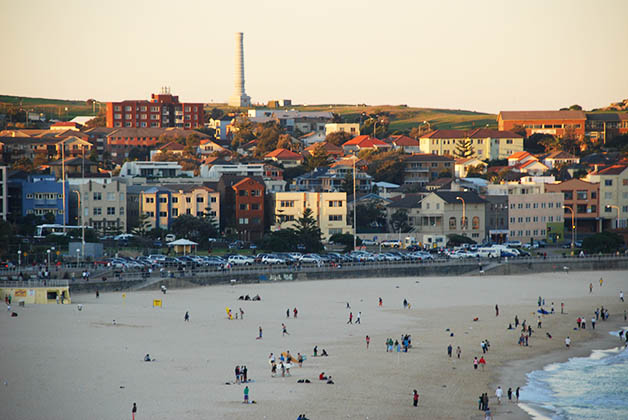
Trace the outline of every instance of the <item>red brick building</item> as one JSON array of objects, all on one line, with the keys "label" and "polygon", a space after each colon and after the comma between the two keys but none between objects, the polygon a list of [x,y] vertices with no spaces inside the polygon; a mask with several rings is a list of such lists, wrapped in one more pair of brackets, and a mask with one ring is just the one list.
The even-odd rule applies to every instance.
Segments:
[{"label": "red brick building", "polygon": [[112,128],[122,127],[135,128],[163,128],[167,127],[194,128],[202,127],[204,122],[203,103],[180,103],[178,96],[171,95],[169,89],[165,89],[159,94],[151,94],[151,101],[143,100],[127,100],[119,102],[108,102],[106,112],[106,126]]},{"label": "red brick building", "polygon": [[[600,184],[588,182],[578,179],[571,179],[566,181],[554,184],[545,184],[545,188],[546,192],[562,192],[564,195],[564,206],[571,208],[574,212],[575,221],[577,232],[595,232],[599,231],[600,224],[599,219],[599,194]],[[566,231],[571,231],[571,211],[568,209],[564,209],[564,220]]]},{"label": "red brick building", "polygon": [[575,133],[580,139],[584,138],[585,132],[585,125],[587,118],[586,114],[582,111],[501,111],[498,116],[498,128],[500,131],[507,130],[515,130],[521,127],[525,129],[526,133],[526,137],[538,133],[554,135],[560,137],[564,135],[566,129],[573,129]]},{"label": "red brick building", "polygon": [[265,184],[249,177],[246,177],[232,186],[235,194],[235,198],[236,206],[235,211],[236,219],[235,217],[236,228],[240,239],[245,241],[258,240],[262,238],[264,231],[264,200]]}]

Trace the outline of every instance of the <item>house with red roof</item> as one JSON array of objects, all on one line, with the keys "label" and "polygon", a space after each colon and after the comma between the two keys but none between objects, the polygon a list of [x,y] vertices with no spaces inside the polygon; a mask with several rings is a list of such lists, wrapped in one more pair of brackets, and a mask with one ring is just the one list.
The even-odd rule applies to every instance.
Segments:
[{"label": "house with red roof", "polygon": [[61,121],[55,123],[50,126],[50,130],[60,130],[62,131],[67,130],[71,130],[80,131],[81,125],[75,122],[67,121],[65,122]]},{"label": "house with red roof", "polygon": [[299,154],[283,148],[279,148],[272,151],[268,153],[264,156],[264,160],[268,160],[276,162],[280,164],[285,168],[295,167],[300,165],[303,163],[304,159],[303,155]]},{"label": "house with red roof", "polygon": [[397,150],[401,150],[406,153],[412,154],[417,153],[421,153],[420,146],[420,142],[416,139],[403,135],[391,135],[387,139],[383,140],[387,143],[392,145],[393,149]]},{"label": "house with red roof", "polygon": [[151,160],[157,160],[159,155],[166,154],[164,153],[169,153],[176,156],[180,156],[183,155],[185,146],[175,141],[171,141],[161,146],[155,150],[151,150],[150,155]]},{"label": "house with red roof", "polygon": [[390,149],[391,145],[384,142],[376,138],[366,135],[360,135],[344,143],[342,147],[345,152],[357,152],[361,150],[367,150]]},{"label": "house with red roof", "polygon": [[325,142],[316,143],[309,146],[304,149],[304,155],[312,155],[315,149],[319,147],[323,147],[326,153],[333,159],[337,159],[344,155],[343,149],[340,147],[332,143],[324,141]]}]

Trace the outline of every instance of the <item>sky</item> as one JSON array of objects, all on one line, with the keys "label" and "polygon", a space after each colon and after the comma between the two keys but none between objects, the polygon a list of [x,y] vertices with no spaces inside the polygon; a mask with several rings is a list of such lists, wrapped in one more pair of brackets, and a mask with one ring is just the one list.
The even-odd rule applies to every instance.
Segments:
[{"label": "sky", "polygon": [[391,0],[386,2],[365,0],[270,1],[158,0],[0,0],[0,94],[53,98],[110,101],[148,98],[166,85],[185,102],[225,102],[233,91],[235,32],[244,32],[246,91],[255,103],[284,98],[299,104],[343,103],[390,104],[481,111],[556,109],[578,103],[588,110],[628,98],[628,0],[536,0],[520,1],[488,0]]}]

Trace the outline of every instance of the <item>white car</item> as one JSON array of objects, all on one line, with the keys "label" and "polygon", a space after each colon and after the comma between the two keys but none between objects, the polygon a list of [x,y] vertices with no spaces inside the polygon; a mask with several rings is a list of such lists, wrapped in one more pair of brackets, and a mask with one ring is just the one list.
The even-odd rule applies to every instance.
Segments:
[{"label": "white car", "polygon": [[242,255],[233,255],[228,258],[227,262],[233,265],[251,265],[256,261],[251,257],[250,257]]},{"label": "white car", "polygon": [[379,243],[383,247],[400,248],[401,246],[401,242],[398,240],[385,240]]},{"label": "white car", "polygon": [[285,260],[275,255],[271,254],[266,254],[261,258],[261,262],[264,264],[281,264],[285,263]]}]

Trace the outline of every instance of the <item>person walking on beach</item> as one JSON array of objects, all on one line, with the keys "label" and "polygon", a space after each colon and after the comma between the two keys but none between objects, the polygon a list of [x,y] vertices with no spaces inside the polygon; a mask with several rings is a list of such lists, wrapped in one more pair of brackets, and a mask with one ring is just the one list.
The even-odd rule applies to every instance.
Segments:
[{"label": "person walking on beach", "polygon": [[499,316],[499,308],[497,304],[496,303],[495,308],[496,317]]},{"label": "person walking on beach", "polygon": [[383,301],[381,297],[379,297],[378,305],[381,307],[383,306]]},{"label": "person walking on beach", "polygon": [[520,388],[521,387],[517,387],[515,393],[516,397],[516,401],[517,403],[519,402]]},{"label": "person walking on beach", "polygon": [[512,402],[512,389],[510,386],[507,391],[507,395],[509,402]]},{"label": "person walking on beach", "polygon": [[366,349],[368,350],[370,342],[370,338],[367,334],[366,336]]},{"label": "person walking on beach", "polygon": [[419,395],[416,389],[413,392],[413,405],[414,407],[418,407]]},{"label": "person walking on beach", "polygon": [[591,295],[593,287],[592,283],[591,282],[589,285],[589,292]]},{"label": "person walking on beach", "polygon": [[353,324],[353,316],[352,312],[350,312],[349,317],[347,324]]},{"label": "person walking on beach", "polygon": [[595,329],[596,321],[595,317],[592,317],[591,322],[592,327],[593,331]]},{"label": "person walking on beach", "polygon": [[258,331],[259,329],[259,334],[257,338],[258,339],[262,339],[263,335],[263,331],[261,326],[259,326]]},{"label": "person walking on beach", "polygon": [[478,356],[475,356],[473,362],[474,370],[477,370],[479,361],[477,357]]},{"label": "person walking on beach", "polygon": [[567,348],[569,348],[571,343],[571,340],[569,336],[568,335],[565,339],[565,344]]},{"label": "person walking on beach", "polygon": [[187,310],[184,316],[184,320],[185,322],[189,322],[190,320],[189,312]]},{"label": "person walking on beach", "polygon": [[517,315],[515,315],[515,319],[514,320],[515,324],[515,328],[517,328],[519,324],[519,320]]},{"label": "person walking on beach", "polygon": [[603,285],[603,278],[601,277],[599,281],[600,287],[604,286]]},{"label": "person walking on beach", "polygon": [[460,346],[457,346],[456,352],[458,360],[459,358],[460,360],[461,356],[462,351]]},{"label": "person walking on beach", "polygon": [[293,310],[293,317],[296,318],[297,318],[298,311],[296,307]]},{"label": "person walking on beach", "polygon": [[249,388],[247,385],[244,389],[244,399],[243,403],[248,404],[249,402]]},{"label": "person walking on beach", "polygon": [[291,335],[287,332],[287,328],[285,324],[283,322],[282,324],[282,336],[289,335]]},{"label": "person walking on beach", "polygon": [[133,403],[132,412],[132,420],[135,420],[135,418],[137,411],[137,406],[135,402]]},{"label": "person walking on beach", "polygon": [[624,303],[624,295],[623,291],[620,291],[619,296],[619,297],[622,303],[623,301]]},{"label": "person walking on beach", "polygon": [[486,362],[483,356],[481,356],[478,363],[481,365],[482,369],[483,370],[484,370],[486,363]]},{"label": "person walking on beach", "polygon": [[355,325],[356,324],[361,324],[361,312],[358,312],[356,319]]},{"label": "person walking on beach", "polygon": [[501,400],[503,396],[503,391],[500,386],[498,386],[495,393],[498,403],[498,405],[501,405]]},{"label": "person walking on beach", "polygon": [[286,317],[289,318],[290,316],[290,311],[289,307],[286,311]]},{"label": "person walking on beach", "polygon": [[564,312],[564,302],[561,302],[561,314],[565,313]]},{"label": "person walking on beach", "polygon": [[452,352],[453,348],[451,344],[449,344],[447,348],[447,353],[449,358],[453,357],[452,356]]}]

